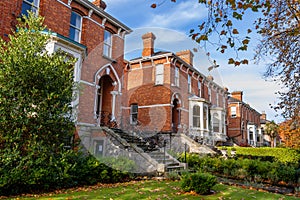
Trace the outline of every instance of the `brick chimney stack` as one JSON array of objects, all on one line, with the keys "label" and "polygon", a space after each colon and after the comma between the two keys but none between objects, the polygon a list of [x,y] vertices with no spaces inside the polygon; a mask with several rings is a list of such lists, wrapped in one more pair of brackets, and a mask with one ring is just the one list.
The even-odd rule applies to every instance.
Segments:
[{"label": "brick chimney stack", "polygon": [[96,6],[104,10],[105,10],[106,6],[107,7],[106,3],[102,0],[94,0],[92,3]]},{"label": "brick chimney stack", "polygon": [[183,50],[176,53],[177,57],[178,56],[186,62],[192,66],[193,66],[193,60],[194,54],[189,50]]},{"label": "brick chimney stack", "polygon": [[153,55],[154,53],[154,40],[156,39],[155,35],[151,32],[149,32],[147,33],[142,36],[143,42],[143,49],[142,56],[144,57],[148,57]]},{"label": "brick chimney stack", "polygon": [[231,93],[231,96],[236,99],[240,101],[244,100],[242,99],[243,95],[243,92],[241,91],[235,91]]},{"label": "brick chimney stack", "polygon": [[262,120],[266,120],[266,115],[265,111],[262,111],[262,113],[260,119]]}]

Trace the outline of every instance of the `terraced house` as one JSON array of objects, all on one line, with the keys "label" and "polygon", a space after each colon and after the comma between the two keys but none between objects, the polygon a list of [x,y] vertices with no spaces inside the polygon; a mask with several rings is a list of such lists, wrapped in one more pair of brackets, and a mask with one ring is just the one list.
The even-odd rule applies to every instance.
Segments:
[{"label": "terraced house", "polygon": [[[124,41],[126,34],[130,33],[131,29],[110,15],[105,11],[106,5],[103,1],[97,0],[93,2],[86,0],[5,0],[0,2],[0,36],[8,41],[7,35],[16,28],[17,18],[22,18],[22,14],[27,15],[27,11],[32,11],[39,15],[44,17],[44,23],[51,35],[51,39],[47,45],[47,51],[51,53],[59,49],[65,52],[71,57],[78,58],[74,68],[74,81],[80,84],[80,91],[73,91],[78,94],[76,99],[71,103],[74,107],[75,119],[78,135],[82,137],[84,143],[87,143],[87,148],[92,151],[98,149],[97,153],[103,154],[105,144],[102,138],[107,136],[101,131],[94,127],[101,125],[114,126],[115,124],[116,102],[120,102],[122,91],[121,79],[123,72],[123,67]],[[86,133],[89,137],[84,137]]]},{"label": "terraced house", "polygon": [[[256,135],[258,125],[255,124],[259,118],[259,113],[252,119],[244,122],[244,127],[247,127],[248,132],[227,128],[227,102],[228,90],[215,83],[213,77],[202,74],[193,64],[193,53],[189,50],[185,50],[175,53],[171,52],[155,51],[154,43],[156,38],[154,34],[150,32],[142,35],[143,49],[141,57],[135,58],[128,61],[124,59],[124,44],[125,36],[130,33],[131,29],[105,11],[106,5],[102,0],[91,1],[85,0],[1,0],[0,5],[0,36],[8,41],[7,35],[16,28],[17,18],[22,18],[22,14],[26,14],[30,10],[45,18],[44,23],[48,29],[44,33],[50,33],[51,36],[46,48],[49,53],[61,50],[67,53],[71,57],[77,58],[74,68],[74,79],[80,86],[74,93],[76,97],[73,102],[76,129],[83,145],[88,151],[98,157],[124,156],[134,161],[138,167],[137,171],[164,171],[168,167],[184,167],[178,161],[164,151],[162,156],[161,149],[167,147],[176,151],[183,151],[198,152],[202,151],[211,152],[209,148],[204,147],[199,144],[217,145],[226,141],[227,136],[241,138],[250,144],[258,142]],[[242,105],[243,110],[250,109],[239,99],[235,102],[229,97],[230,107],[235,104]],[[229,127],[233,122],[234,108],[229,108]],[[240,107],[236,107],[235,111],[236,117],[239,117]]]},{"label": "terraced house", "polygon": [[263,142],[264,133],[262,128],[261,130],[261,114],[253,108],[248,104],[243,101],[243,91],[233,91],[229,97],[228,102],[228,137],[232,139],[236,143],[242,146],[262,146],[264,141]]},{"label": "terraced house", "polygon": [[150,32],[142,35],[143,45],[143,49],[141,57],[133,59],[127,62],[124,75],[125,84],[124,89],[126,95],[126,99],[122,106],[123,124],[130,124],[132,129],[136,127],[140,130],[147,131],[153,131],[172,134],[179,133],[183,133],[198,142],[212,145],[226,141],[226,125],[225,125],[227,101],[227,90],[216,84],[211,76],[206,77],[193,66],[193,53],[189,50],[184,50],[176,53],[159,51],[155,52],[154,42],[156,38],[154,34]]}]

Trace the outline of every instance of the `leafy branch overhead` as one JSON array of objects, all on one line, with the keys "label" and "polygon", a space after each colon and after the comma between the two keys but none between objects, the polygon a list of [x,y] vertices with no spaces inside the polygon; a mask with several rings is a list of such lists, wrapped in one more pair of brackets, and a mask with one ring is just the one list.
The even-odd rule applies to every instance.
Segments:
[{"label": "leafy branch overhead", "polygon": [[[258,62],[264,57],[268,62],[265,76],[279,82],[283,88],[279,93],[279,101],[278,105],[274,106],[275,110],[283,110],[283,117],[296,119],[299,116],[300,94],[299,76],[300,72],[300,47],[299,43],[300,37],[300,0],[199,0],[199,4],[203,5],[207,10],[207,17],[202,20],[196,28],[190,30],[190,37],[195,41],[201,44],[207,50],[208,45],[215,47],[217,51],[223,54],[228,52],[228,64],[239,66],[243,64],[249,64],[250,57],[239,58],[244,52],[249,50],[250,45],[258,43],[255,52],[254,60]],[[230,49],[234,51],[236,56],[232,56],[232,52],[228,50]],[[249,27],[244,26],[250,22],[252,22]],[[154,8],[166,1],[164,1],[159,4],[155,4]]]}]

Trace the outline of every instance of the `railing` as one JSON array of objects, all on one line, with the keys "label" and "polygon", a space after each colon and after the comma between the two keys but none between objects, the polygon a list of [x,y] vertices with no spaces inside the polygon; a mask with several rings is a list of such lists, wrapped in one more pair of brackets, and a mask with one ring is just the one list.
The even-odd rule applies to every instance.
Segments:
[{"label": "railing", "polygon": [[116,120],[113,120],[112,118],[112,114],[106,111],[102,111],[100,114],[100,126],[105,126],[111,128],[117,128],[118,126]]}]

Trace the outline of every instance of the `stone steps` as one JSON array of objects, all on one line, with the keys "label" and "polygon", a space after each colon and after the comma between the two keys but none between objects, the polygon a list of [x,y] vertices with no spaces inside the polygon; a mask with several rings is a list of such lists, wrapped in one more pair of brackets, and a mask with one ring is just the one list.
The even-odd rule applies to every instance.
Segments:
[{"label": "stone steps", "polygon": [[115,128],[111,128],[111,131],[112,130],[127,142],[131,144],[135,145],[141,149],[160,165],[163,166],[165,172],[172,171],[181,170],[184,168],[179,161],[169,155],[169,154],[159,151],[159,148],[154,138],[147,138],[139,137],[139,136],[128,133],[120,129]]}]

